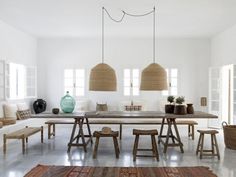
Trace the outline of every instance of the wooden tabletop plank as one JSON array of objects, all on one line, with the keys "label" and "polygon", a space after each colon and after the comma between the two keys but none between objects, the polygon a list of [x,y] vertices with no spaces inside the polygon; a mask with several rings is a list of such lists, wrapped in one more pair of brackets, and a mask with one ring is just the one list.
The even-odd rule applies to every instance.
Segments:
[{"label": "wooden tabletop plank", "polygon": [[54,114],[49,112],[45,112],[45,113],[36,114],[32,114],[31,117],[32,118],[84,118],[85,114],[85,112],[80,112],[68,113],[64,113]]},{"label": "wooden tabletop plank", "polygon": [[130,112],[126,111],[104,111],[102,112],[87,112],[85,113],[85,117],[92,118],[159,118],[161,119],[165,117],[166,118],[179,118],[185,119],[190,118],[209,119],[214,119],[218,118],[218,116],[211,114],[198,111],[194,111],[196,112],[193,114],[178,115],[174,114],[166,114],[161,112],[155,111],[134,111]]},{"label": "wooden tabletop plank", "polygon": [[162,112],[156,111],[96,111],[92,111],[90,112],[81,112],[67,113],[69,114],[63,113],[55,114],[51,113],[47,113],[35,114],[31,115],[32,118],[85,118],[83,117],[90,118],[153,118],[158,119],[167,118],[171,118],[192,119],[190,118],[199,119],[216,119],[219,117],[218,116],[211,114],[203,112],[197,111],[194,112],[194,114],[177,115],[175,114],[166,114]]}]

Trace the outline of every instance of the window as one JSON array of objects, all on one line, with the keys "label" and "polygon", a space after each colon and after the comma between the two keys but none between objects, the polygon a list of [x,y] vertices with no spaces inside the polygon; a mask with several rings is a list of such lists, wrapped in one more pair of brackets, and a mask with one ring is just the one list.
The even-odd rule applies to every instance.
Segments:
[{"label": "window", "polygon": [[9,99],[20,99],[32,97],[36,97],[37,93],[36,88],[36,68],[34,67],[27,67],[21,64],[9,63],[7,64],[6,65],[6,71],[5,69],[6,75],[6,81],[5,85],[6,91],[6,97]]},{"label": "window", "polygon": [[85,92],[85,70],[83,69],[65,69],[64,72],[64,92],[69,91],[70,94],[74,96],[84,96]]},{"label": "window", "polygon": [[37,79],[36,81],[37,76],[37,72],[36,67],[28,67],[24,68],[26,69],[26,97],[36,97],[37,95]]},{"label": "window", "polygon": [[5,62],[2,60],[0,60],[0,100],[4,100],[5,98]]},{"label": "window", "polygon": [[166,96],[169,95],[174,95],[174,96],[178,94],[178,69],[174,68],[170,69],[166,69],[167,75],[167,82],[169,85],[169,86],[168,90],[162,92],[162,95]]},{"label": "window", "polygon": [[138,96],[139,94],[139,69],[124,69],[124,95],[127,96]]}]

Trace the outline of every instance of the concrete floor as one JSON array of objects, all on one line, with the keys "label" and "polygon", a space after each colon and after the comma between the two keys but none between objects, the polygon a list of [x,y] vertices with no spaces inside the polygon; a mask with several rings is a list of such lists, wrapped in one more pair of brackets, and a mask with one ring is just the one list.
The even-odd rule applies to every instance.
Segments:
[{"label": "concrete floor", "polygon": [[[97,159],[92,159],[92,153],[93,147],[89,145],[87,153],[84,153],[82,148],[73,147],[70,154],[66,153],[68,140],[71,132],[71,125],[65,126],[57,126],[57,136],[49,140],[46,138],[47,132],[45,128],[45,135],[43,144],[40,143],[40,134],[33,135],[31,139],[30,137],[25,156],[22,154],[21,147],[21,141],[10,141],[7,147],[7,154],[4,156],[0,147],[0,177],[21,177],[37,164],[56,165],[75,165],[79,166],[83,165],[92,166],[164,166],[174,167],[179,166],[208,166],[220,177],[236,177],[236,151],[232,150],[226,149],[224,145],[222,130],[220,130],[220,133],[217,137],[222,160],[217,160],[217,158],[207,157],[201,160],[195,154],[196,147],[197,145],[198,135],[196,132],[196,137],[194,141],[187,137],[187,127],[179,127],[180,132],[184,146],[184,154],[180,153],[179,147],[169,148],[166,154],[162,154],[163,146],[160,144],[158,148],[160,156],[160,161],[158,162],[151,158],[137,158],[135,164],[132,159],[132,150],[134,138],[132,134],[132,128],[141,128],[136,126],[133,127],[129,126],[124,126],[123,131],[123,139],[119,142],[121,151],[120,158],[116,160],[113,145],[111,139],[107,138],[101,139],[98,152]],[[150,147],[150,138],[141,138],[140,143],[140,147]],[[93,126],[92,130],[100,129],[100,127]],[[205,142],[210,142],[210,138],[205,138]],[[115,125],[112,129],[119,129]],[[155,127],[146,126],[147,129]],[[208,143],[206,143],[206,147],[210,147]]]}]

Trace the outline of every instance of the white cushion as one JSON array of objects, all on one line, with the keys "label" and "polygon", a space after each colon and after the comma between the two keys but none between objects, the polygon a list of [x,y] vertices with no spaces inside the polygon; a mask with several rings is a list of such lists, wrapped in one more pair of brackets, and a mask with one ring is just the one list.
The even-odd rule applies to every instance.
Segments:
[{"label": "white cushion", "polygon": [[18,102],[17,107],[19,111],[25,110],[28,110],[29,108],[29,106],[24,102],[23,103],[19,103]]},{"label": "white cushion", "polygon": [[76,110],[79,111],[89,111],[89,100],[78,100],[80,101],[76,101]]},{"label": "white cushion", "polygon": [[8,118],[13,119],[17,119],[17,118],[16,114],[17,110],[18,109],[16,104],[5,104],[4,107],[4,114],[6,119],[10,119]]},{"label": "white cushion", "polygon": [[4,109],[3,108],[5,103],[3,102],[1,102],[0,105],[0,118],[4,118]]},{"label": "white cushion", "polygon": [[166,98],[162,98],[159,102],[159,109],[161,112],[165,112],[165,105],[168,104]]}]

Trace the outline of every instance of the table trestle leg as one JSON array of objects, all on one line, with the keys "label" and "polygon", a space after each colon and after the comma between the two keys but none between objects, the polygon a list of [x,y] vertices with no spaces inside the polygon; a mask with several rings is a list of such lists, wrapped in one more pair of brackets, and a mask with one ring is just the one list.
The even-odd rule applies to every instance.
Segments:
[{"label": "table trestle leg", "polygon": [[[160,133],[158,143],[160,143],[160,142],[164,145],[164,149],[163,152],[166,153],[167,151],[167,149],[170,145],[170,147],[179,146],[182,153],[184,152],[183,148],[183,144],[182,144],[178,129],[176,123],[175,118],[167,118],[163,118]],[[167,120],[167,134],[165,135],[163,135],[163,131],[165,123],[165,119]],[[170,137],[172,139],[172,143],[169,142]],[[162,138],[165,138],[165,140],[162,140]],[[175,134],[175,135],[173,134],[174,132]],[[173,130],[172,128],[173,126]]]},{"label": "table trestle leg", "polygon": [[[71,148],[71,146],[78,146],[76,147],[82,146],[84,150],[84,152],[87,152],[87,145],[89,142],[93,143],[92,138],[90,127],[88,120],[88,118],[75,118],[75,120],[72,131],[69,143],[68,144],[68,152],[70,152]],[[85,135],[83,129],[83,125],[86,124],[88,129],[88,135]],[[77,125],[78,127],[78,133],[76,133]],[[90,138],[86,141],[85,142],[85,138]],[[81,143],[80,141],[81,138]]]},{"label": "table trestle leg", "polygon": [[78,123],[78,121],[79,120],[75,119],[72,131],[69,143],[68,144],[68,148],[67,152],[70,152],[74,137],[77,125]]}]

